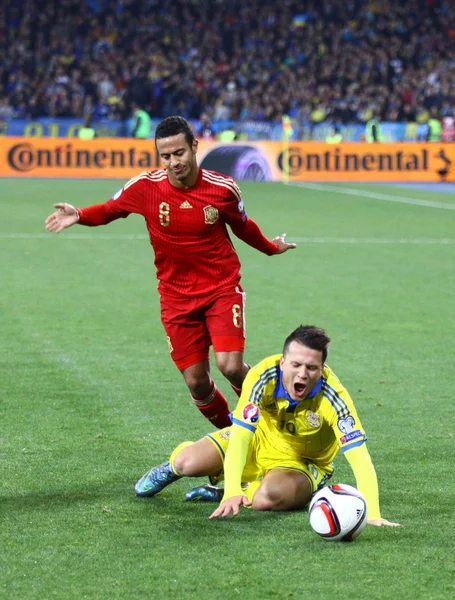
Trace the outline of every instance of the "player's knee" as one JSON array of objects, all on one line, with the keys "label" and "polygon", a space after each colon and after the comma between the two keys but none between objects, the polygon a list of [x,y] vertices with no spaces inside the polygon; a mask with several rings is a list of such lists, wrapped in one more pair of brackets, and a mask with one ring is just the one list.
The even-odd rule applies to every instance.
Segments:
[{"label": "player's knee", "polygon": [[223,375],[231,382],[237,382],[239,379],[243,381],[244,375],[244,369],[243,362],[236,361],[227,359],[223,359],[218,362],[217,363],[218,368]]},{"label": "player's knee", "polygon": [[182,372],[185,382],[192,396],[196,398],[204,399],[211,392],[212,386],[208,364],[209,363],[201,362],[197,364],[187,368]]},{"label": "player's knee", "polygon": [[265,511],[270,510],[281,510],[285,500],[283,493],[279,486],[278,486],[273,483],[264,481],[258,489],[253,497],[252,508],[256,510],[261,510]]},{"label": "player's knee", "polygon": [[204,398],[210,393],[211,389],[211,380],[209,376],[203,376],[205,377],[197,376],[192,376],[185,379],[186,384],[192,396],[198,398]]},{"label": "player's knee", "polygon": [[198,471],[198,466],[196,458],[189,448],[184,449],[175,457],[173,462],[175,470],[182,475],[191,477],[195,475]]}]

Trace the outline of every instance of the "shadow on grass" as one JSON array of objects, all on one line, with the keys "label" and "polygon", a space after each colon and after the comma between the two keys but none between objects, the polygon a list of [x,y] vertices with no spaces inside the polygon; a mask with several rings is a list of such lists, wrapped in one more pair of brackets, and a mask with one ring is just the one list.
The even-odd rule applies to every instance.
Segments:
[{"label": "shadow on grass", "polygon": [[[54,489],[38,492],[30,492],[23,494],[12,494],[0,493],[0,507],[5,512],[13,511],[17,517],[31,512],[38,512],[42,513],[64,511],[76,508],[98,509],[105,507],[107,512],[119,510],[123,511],[128,510],[133,518],[158,518],[162,520],[169,518],[174,522],[178,520],[182,521],[207,520],[212,511],[216,509],[217,503],[193,503],[184,501],[184,495],[187,488],[178,487],[167,490],[152,498],[139,498],[134,493],[133,486],[123,487],[116,485],[111,481],[109,485],[98,484],[75,489],[74,485],[68,490]],[[302,518],[307,519],[307,510],[296,513],[264,512],[242,509],[237,517],[230,516],[226,519],[216,519],[211,523],[218,524],[236,521],[241,521],[246,525],[249,521],[255,528],[258,519],[273,522],[279,518],[290,518],[297,514]]]},{"label": "shadow on grass", "polygon": [[26,494],[0,495],[0,505],[3,509],[14,508],[15,512],[35,510],[54,510],[59,507],[64,508],[78,504],[87,504],[112,501],[116,502],[123,497],[128,497],[128,492],[117,488],[105,489],[95,489],[91,488],[78,491],[72,490],[65,491],[59,490],[47,490],[44,492],[30,492]]}]

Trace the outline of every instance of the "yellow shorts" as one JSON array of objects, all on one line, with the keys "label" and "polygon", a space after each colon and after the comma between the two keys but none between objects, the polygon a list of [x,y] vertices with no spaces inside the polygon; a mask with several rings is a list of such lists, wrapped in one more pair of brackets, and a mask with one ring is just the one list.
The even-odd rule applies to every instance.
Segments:
[{"label": "yellow shorts", "polygon": [[[312,487],[312,493],[326,485],[333,472],[333,464],[327,469],[323,469],[313,463],[282,452],[268,445],[265,440],[261,440],[261,438],[257,431],[250,443],[242,479],[243,483],[251,482],[262,479],[270,470],[278,468],[295,470],[301,472],[306,475],[309,480]],[[206,436],[218,451],[223,461],[228,447],[231,432],[231,428],[230,427],[211,433]],[[218,476],[210,478],[214,485],[225,478],[222,471]]]}]

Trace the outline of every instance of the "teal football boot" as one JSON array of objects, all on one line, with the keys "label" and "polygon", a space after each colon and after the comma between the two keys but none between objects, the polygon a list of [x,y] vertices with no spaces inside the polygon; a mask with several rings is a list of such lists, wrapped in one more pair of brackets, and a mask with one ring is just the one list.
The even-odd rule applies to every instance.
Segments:
[{"label": "teal football boot", "polygon": [[181,476],[175,474],[172,469],[169,461],[168,461],[148,471],[135,485],[135,492],[137,496],[146,497],[151,497],[162,491],[165,487],[181,478]]},{"label": "teal football boot", "polygon": [[197,486],[188,491],[185,497],[185,501],[194,502],[221,502],[222,498],[224,494],[224,489],[209,485],[203,485],[201,486]]}]

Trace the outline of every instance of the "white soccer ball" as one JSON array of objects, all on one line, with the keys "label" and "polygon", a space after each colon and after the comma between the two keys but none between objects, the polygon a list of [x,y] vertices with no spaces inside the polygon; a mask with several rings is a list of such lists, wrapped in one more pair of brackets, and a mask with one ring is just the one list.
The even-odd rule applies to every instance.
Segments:
[{"label": "white soccer ball", "polygon": [[361,533],[367,522],[367,510],[366,503],[362,495],[355,487],[345,484],[335,484],[324,487],[313,496],[309,509],[309,519],[312,529],[324,539],[334,541],[351,541]]}]

